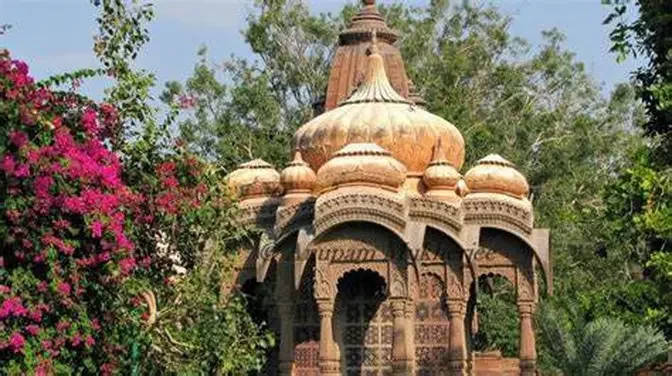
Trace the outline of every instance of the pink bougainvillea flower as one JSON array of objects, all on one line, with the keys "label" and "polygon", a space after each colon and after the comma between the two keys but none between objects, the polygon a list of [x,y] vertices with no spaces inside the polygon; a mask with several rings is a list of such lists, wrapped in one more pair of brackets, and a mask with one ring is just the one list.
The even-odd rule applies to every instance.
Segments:
[{"label": "pink bougainvillea flower", "polygon": [[62,333],[63,332],[70,328],[71,324],[67,321],[61,320],[56,324],[56,327],[57,331]]},{"label": "pink bougainvillea flower", "polygon": [[69,295],[71,292],[72,288],[70,284],[66,282],[60,282],[57,286],[57,288],[58,292],[64,295]]},{"label": "pink bougainvillea flower", "polygon": [[76,332],[70,339],[71,344],[75,347],[79,346],[82,342],[82,338],[79,332]]},{"label": "pink bougainvillea flower", "polygon": [[10,141],[10,142],[16,146],[17,148],[21,148],[22,147],[26,144],[28,140],[28,136],[24,132],[20,131],[13,131],[9,133]]},{"label": "pink bougainvillea flower", "polygon": [[102,235],[103,230],[103,226],[101,222],[97,220],[91,224],[91,229],[93,237],[98,238],[100,238]]},{"label": "pink bougainvillea flower", "polygon": [[34,336],[38,334],[40,330],[39,326],[35,325],[36,324],[30,324],[32,325],[28,325],[24,328],[26,332],[27,332],[31,335]]},{"label": "pink bougainvillea flower", "polygon": [[14,171],[16,166],[16,162],[14,158],[11,154],[6,154],[2,159],[0,162],[0,169],[2,169],[6,174],[10,175],[14,174]]},{"label": "pink bougainvillea flower", "polygon": [[126,275],[131,273],[135,267],[136,266],[136,262],[135,258],[131,257],[127,258],[126,258],[119,261],[119,264],[122,274]]},{"label": "pink bougainvillea flower", "polygon": [[25,344],[25,339],[20,333],[16,332],[10,336],[9,340],[9,344],[13,352],[16,353],[22,351]]}]

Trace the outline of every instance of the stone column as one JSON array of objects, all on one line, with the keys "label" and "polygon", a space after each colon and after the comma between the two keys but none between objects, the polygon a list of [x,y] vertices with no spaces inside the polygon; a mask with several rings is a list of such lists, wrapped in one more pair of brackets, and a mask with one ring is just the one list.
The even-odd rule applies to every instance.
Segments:
[{"label": "stone column", "polygon": [[448,300],[448,307],[450,322],[450,367],[453,375],[462,376],[466,375],[466,337],[464,324],[466,309],[466,304],[461,300]]},{"label": "stone column", "polygon": [[535,310],[535,304],[532,302],[518,302],[519,313],[520,317],[520,341],[519,348],[520,368],[522,376],[534,376],[536,373],[536,350],[535,335],[533,325],[533,314]]},{"label": "stone column", "polygon": [[411,339],[410,335],[412,331],[406,313],[406,304],[407,302],[405,298],[392,298],[391,302],[393,319],[393,332],[392,357],[393,375],[398,376],[412,375],[413,363],[413,358],[411,352]]},{"label": "stone column", "polygon": [[279,302],[278,306],[281,323],[279,353],[279,370],[281,376],[290,376],[293,374],[294,360],[294,329],[293,324],[294,320],[293,313],[293,302]]},{"label": "stone column", "polygon": [[332,328],[332,321],[334,310],[334,302],[330,299],[319,299],[317,302],[320,319],[320,332],[319,355],[319,361],[320,375],[340,375],[340,369],[339,360],[335,351],[334,344],[334,340]]}]

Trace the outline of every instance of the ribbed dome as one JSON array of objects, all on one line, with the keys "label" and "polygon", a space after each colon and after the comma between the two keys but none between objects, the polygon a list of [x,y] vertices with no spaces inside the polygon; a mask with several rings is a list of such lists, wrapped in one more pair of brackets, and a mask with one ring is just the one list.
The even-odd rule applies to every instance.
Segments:
[{"label": "ribbed dome", "polygon": [[428,191],[444,190],[449,191],[455,191],[457,184],[461,178],[461,175],[457,171],[447,160],[442,145],[441,139],[439,139],[434,148],[434,154],[433,159],[429,166],[424,172],[423,179]]},{"label": "ribbed dome", "polygon": [[313,191],[316,181],[316,174],[302,158],[299,150],[295,152],[294,158],[282,172],[281,171],[280,179],[282,186],[286,194],[295,193],[309,193]]},{"label": "ribbed dome", "polygon": [[393,158],[390,153],[379,146],[371,143],[354,143],[346,146],[334,154],[332,158],[320,168],[317,174],[317,184],[318,190],[323,191],[343,186],[355,185],[372,186],[395,190],[399,188],[405,179],[406,169],[401,163]]},{"label": "ribbed dome", "polygon": [[280,174],[268,163],[261,159],[256,159],[242,164],[225,178],[228,187],[230,191],[241,199],[264,196],[271,196],[276,195],[282,191],[280,180]]},{"label": "ribbed dome", "polygon": [[507,195],[517,198],[526,198],[529,190],[528,184],[524,176],[516,170],[514,165],[507,160],[496,154],[491,154],[482,159],[477,162],[476,166],[469,170],[465,176],[465,180],[470,193],[498,193]]},{"label": "ribbed dome", "polygon": [[421,176],[432,159],[432,149],[438,139],[443,138],[447,161],[458,170],[462,166],[464,159],[464,140],[456,127],[441,118],[422,109],[400,95],[391,87],[385,72],[383,59],[378,52],[376,39],[374,35],[365,81],[351,96],[338,107],[315,118],[296,131],[293,144],[299,148],[304,159],[314,170],[318,170],[331,156],[334,152],[351,143],[374,143],[389,151],[394,158],[404,164],[411,175]]}]

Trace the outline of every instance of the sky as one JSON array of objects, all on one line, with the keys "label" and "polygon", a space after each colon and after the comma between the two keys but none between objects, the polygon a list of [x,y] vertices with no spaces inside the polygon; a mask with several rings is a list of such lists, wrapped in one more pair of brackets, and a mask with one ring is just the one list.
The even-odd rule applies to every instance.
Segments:
[{"label": "sky", "polygon": [[[138,66],[154,72],[160,87],[168,80],[183,81],[188,78],[197,60],[196,52],[200,45],[208,46],[209,56],[214,62],[223,60],[233,54],[249,58],[251,54],[240,33],[253,0],[154,0],[156,16],[149,28],[151,39],[138,60]],[[0,0],[0,24],[9,23],[13,28],[5,35],[0,37],[0,48],[8,48],[14,58],[22,59],[29,63],[32,75],[38,79],[80,68],[90,68],[99,66],[92,51],[92,38],[96,31],[95,10],[88,0]],[[617,63],[613,54],[608,53],[609,45],[608,33],[610,29],[601,23],[610,10],[598,0],[478,0],[488,2],[514,18],[510,29],[513,35],[525,38],[534,46],[542,42],[541,31],[557,26],[566,36],[566,47],[576,53],[577,57],[602,86],[602,91],[606,96],[617,83],[627,81],[631,72],[641,63],[632,59]],[[359,0],[306,0],[313,12],[336,12],[344,5]],[[81,89],[84,93],[100,100],[105,83],[102,79],[84,83]],[[429,0],[403,0],[406,4],[425,5]],[[379,3],[386,3],[392,0],[379,0]]]}]

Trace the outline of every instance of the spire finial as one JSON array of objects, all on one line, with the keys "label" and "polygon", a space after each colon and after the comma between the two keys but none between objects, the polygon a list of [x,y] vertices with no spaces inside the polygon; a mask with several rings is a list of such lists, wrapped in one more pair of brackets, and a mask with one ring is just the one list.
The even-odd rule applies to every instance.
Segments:
[{"label": "spire finial", "polygon": [[300,150],[301,149],[297,146],[294,151],[294,156],[293,161],[296,162],[303,162]]},{"label": "spire finial", "polygon": [[371,50],[371,54],[379,54],[378,42],[377,37],[377,31],[374,29],[372,32]]},{"label": "spire finial", "polygon": [[445,153],[443,149],[442,141],[442,137],[439,137],[434,147],[433,154],[432,162],[436,162],[445,161],[446,159]]}]

